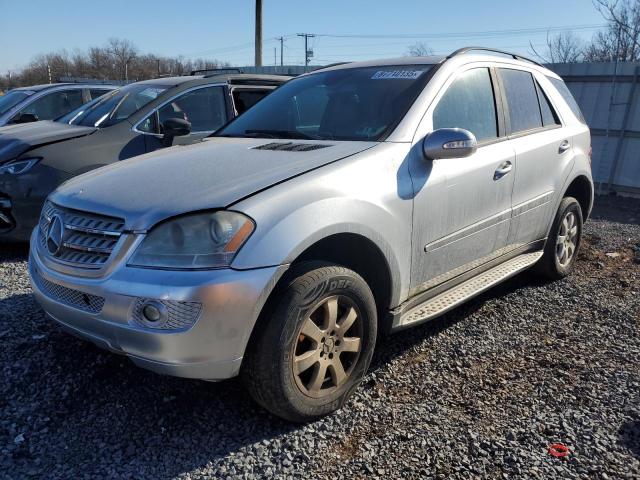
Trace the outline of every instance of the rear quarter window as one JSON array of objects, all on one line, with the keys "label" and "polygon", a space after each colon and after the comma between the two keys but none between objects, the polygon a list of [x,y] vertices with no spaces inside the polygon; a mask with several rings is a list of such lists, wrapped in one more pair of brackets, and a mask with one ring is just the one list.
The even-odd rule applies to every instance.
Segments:
[{"label": "rear quarter window", "polygon": [[581,123],[586,124],[587,123],[584,117],[578,104],[573,96],[571,92],[563,80],[551,77],[547,77],[553,85],[563,98],[574,114],[578,119]]}]

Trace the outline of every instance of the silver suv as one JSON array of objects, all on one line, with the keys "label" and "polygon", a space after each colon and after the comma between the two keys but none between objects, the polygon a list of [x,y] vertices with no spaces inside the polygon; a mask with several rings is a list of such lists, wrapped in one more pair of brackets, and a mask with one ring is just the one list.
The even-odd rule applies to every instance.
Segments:
[{"label": "silver suv", "polygon": [[590,168],[590,133],[571,94],[558,75],[529,60],[502,52],[462,49],[447,57],[406,58],[336,65],[290,80],[200,145],[173,147],[74,177],[50,195],[31,239],[30,274],[36,297],[48,314],[64,328],[155,372],[214,381],[240,375],[254,398],[271,412],[293,421],[307,421],[340,408],[364,377],[380,333],[403,329],[432,319],[498,283],[530,267],[555,280],[572,271],[580,243],[583,222],[592,207],[593,192]]}]

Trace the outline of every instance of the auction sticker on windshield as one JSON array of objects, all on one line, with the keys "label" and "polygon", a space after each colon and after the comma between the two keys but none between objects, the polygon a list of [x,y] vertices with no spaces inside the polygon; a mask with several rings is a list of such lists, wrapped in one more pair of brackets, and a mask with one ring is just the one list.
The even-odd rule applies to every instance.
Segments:
[{"label": "auction sticker on windshield", "polygon": [[375,79],[416,79],[425,72],[422,70],[394,70],[392,71],[378,71],[370,78]]}]

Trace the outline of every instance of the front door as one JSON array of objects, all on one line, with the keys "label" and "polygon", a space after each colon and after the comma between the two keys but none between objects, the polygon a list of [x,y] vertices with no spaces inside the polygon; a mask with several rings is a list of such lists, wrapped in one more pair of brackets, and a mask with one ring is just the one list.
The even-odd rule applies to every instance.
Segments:
[{"label": "front door", "polygon": [[165,120],[172,118],[184,119],[191,123],[191,134],[174,138],[173,145],[180,145],[189,144],[208,136],[227,122],[227,114],[224,88],[220,86],[205,86],[190,90],[170,100],[150,114],[147,118],[140,123],[137,129],[146,134],[145,139],[146,147],[148,152],[162,148],[162,125]]},{"label": "front door", "polygon": [[428,161],[415,152],[410,165],[414,188],[414,207],[411,288],[410,295],[419,293],[500,255],[506,246],[510,228],[511,198],[514,182],[513,168],[515,152],[509,142],[505,142],[501,108],[496,107],[497,80],[490,68],[472,68],[456,75],[445,87],[428,111],[426,119],[431,118],[433,130],[441,128],[463,128],[472,132],[478,141],[478,151],[469,157]]}]

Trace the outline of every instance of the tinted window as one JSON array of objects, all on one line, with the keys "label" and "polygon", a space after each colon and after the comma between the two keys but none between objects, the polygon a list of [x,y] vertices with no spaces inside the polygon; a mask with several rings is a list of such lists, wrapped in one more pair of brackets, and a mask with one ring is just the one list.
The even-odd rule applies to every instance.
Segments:
[{"label": "tinted window", "polygon": [[427,72],[432,66],[419,64],[394,66],[347,68],[317,72],[291,80],[270,94],[219,132],[221,136],[243,136],[275,138],[313,138],[335,140],[378,141],[384,138],[402,118],[424,86],[428,78]]},{"label": "tinted window", "polygon": [[194,90],[174,99],[170,102],[159,109],[158,113],[159,119],[159,129],[162,134],[162,123],[169,118],[179,118],[191,122],[191,132],[205,132],[214,131],[221,127],[226,121],[226,112],[224,95],[222,87],[209,87]]},{"label": "tinted window", "polygon": [[5,113],[22,101],[34,93],[33,91],[15,90],[9,92],[4,95],[0,96],[0,115]]},{"label": "tinted window", "polygon": [[538,95],[542,117],[542,121],[544,126],[559,125],[560,123],[556,113],[549,101],[546,95],[543,91],[538,83],[536,81],[536,87]]},{"label": "tinted window", "polygon": [[581,111],[579,106],[564,81],[555,78],[547,77],[552,83],[564,99],[574,114],[581,122],[586,124],[586,121]]},{"label": "tinted window", "polygon": [[462,128],[468,130],[474,134],[479,142],[498,137],[496,109],[492,84],[488,68],[478,68],[463,73],[452,83],[435,108],[433,115],[433,129],[448,128]]},{"label": "tinted window", "polygon": [[36,100],[21,110],[21,113],[26,113],[35,114],[39,120],[51,120],[68,113],[82,105],[84,102],[82,96],[82,90],[78,89],[73,90],[55,91]]},{"label": "tinted window", "polygon": [[109,91],[110,90],[100,89],[90,89],[89,91],[91,99],[92,100],[97,98],[103,95]]},{"label": "tinted window", "polygon": [[250,108],[270,92],[272,90],[249,90],[235,89],[233,93],[234,104],[238,114],[242,114],[248,109]]},{"label": "tinted window", "polygon": [[530,73],[523,71],[508,69],[500,69],[501,76],[507,98],[509,117],[511,128],[511,132],[515,133],[542,127],[542,121],[534,79]]}]

